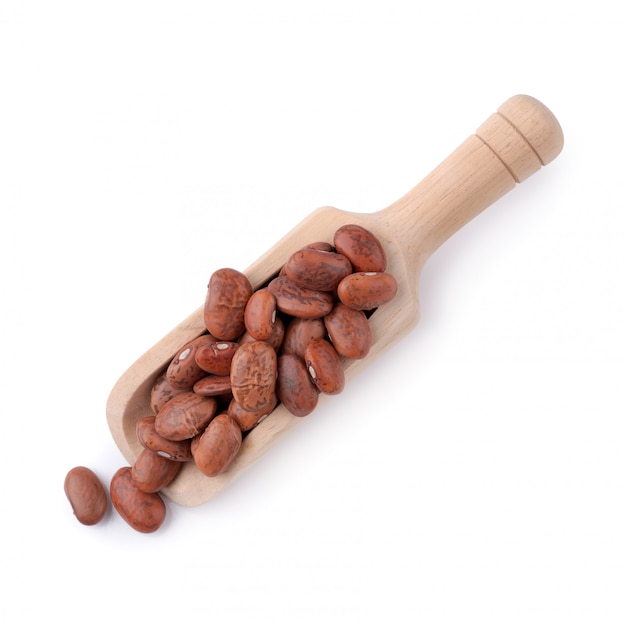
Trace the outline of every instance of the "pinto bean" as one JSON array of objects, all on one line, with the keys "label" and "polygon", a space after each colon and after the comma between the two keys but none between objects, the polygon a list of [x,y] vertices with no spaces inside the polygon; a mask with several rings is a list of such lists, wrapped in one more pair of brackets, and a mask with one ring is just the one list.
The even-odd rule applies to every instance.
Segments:
[{"label": "pinto bean", "polygon": [[202,473],[210,477],[216,476],[225,471],[234,459],[240,448],[242,441],[242,432],[236,421],[226,413],[221,413],[210,423],[194,445],[194,461]]},{"label": "pinto bean", "polygon": [[64,483],[64,490],[76,518],[81,524],[90,526],[99,523],[103,518],[106,512],[108,504],[108,498],[104,487],[95,473],[89,468],[82,466],[72,468],[67,474]]},{"label": "pinto bean", "polygon": [[219,396],[231,391],[231,381],[229,375],[222,376],[208,375],[198,381],[193,388],[194,393],[203,396]]},{"label": "pinto bean", "polygon": [[172,387],[179,389],[190,390],[196,381],[207,374],[198,364],[195,357],[198,350],[205,346],[215,342],[215,338],[210,335],[203,335],[183,346],[176,354],[170,363],[166,371],[166,377]]},{"label": "pinto bean", "polygon": [[352,264],[354,272],[384,272],[387,262],[384,248],[376,236],[368,230],[361,226],[353,224],[341,226],[334,234],[333,241],[336,250],[349,259]]},{"label": "pinto bean", "polygon": [[[276,317],[272,332],[270,336],[264,341],[273,347],[275,351],[279,351],[283,343],[285,331],[285,327],[284,323],[280,317]],[[258,340],[253,337],[247,330],[239,339],[238,341],[240,345]]]},{"label": "pinto bean", "polygon": [[186,392],[175,397],[167,403],[155,417],[155,429],[162,437],[175,441],[179,441],[191,438],[203,430],[217,413],[218,404],[216,398],[200,395],[193,392]]},{"label": "pinto bean", "polygon": [[150,533],[159,529],[166,518],[166,508],[164,502],[158,493],[147,493],[141,490],[132,477],[131,467],[121,467],[114,475],[110,484],[111,501],[115,509],[126,523],[139,532]]},{"label": "pinto bean", "polygon": [[325,325],[322,319],[293,318],[286,327],[284,340],[282,347],[282,353],[288,353],[295,354],[303,358],[305,348],[310,339],[317,337],[325,339],[326,333]]},{"label": "pinto bean", "polygon": [[234,398],[229,405],[227,412],[238,424],[243,432],[247,432],[256,426],[272,412],[276,406],[278,401],[277,396],[273,395],[268,405],[255,410],[245,410]]},{"label": "pinto bean", "polygon": [[165,403],[174,397],[174,396],[189,390],[190,389],[177,389],[172,386],[164,372],[158,376],[153,385],[150,396],[150,404],[151,410],[154,414],[158,413]]},{"label": "pinto bean", "polygon": [[215,341],[199,347],[195,354],[196,363],[204,371],[204,375],[208,373],[219,376],[229,375],[232,358],[239,346],[237,342]]},{"label": "pinto bean", "polygon": [[277,364],[277,358],[275,350],[268,343],[261,341],[254,341],[241,345],[232,360],[230,377],[233,397],[244,409],[249,411],[264,410],[272,401],[275,391]]},{"label": "pinto bean", "polygon": [[172,482],[183,465],[181,462],[174,461],[164,457],[148,448],[144,448],[135,461],[131,469],[131,474],[134,481],[141,490],[148,493],[154,493],[162,489]]},{"label": "pinto bean", "polygon": [[290,413],[298,417],[303,417],[311,413],[318,404],[319,391],[310,376],[304,361],[298,356],[294,354],[284,354],[279,357],[278,362],[277,396]]},{"label": "pinto bean", "polygon": [[211,275],[208,285],[204,308],[204,323],[209,333],[220,340],[230,341],[235,339],[243,333],[245,329],[244,317],[245,307],[253,291],[250,281],[242,272],[229,268],[224,268],[216,271]]},{"label": "pinto bean", "polygon": [[245,309],[244,316],[245,327],[248,333],[256,340],[267,340],[273,333],[276,320],[277,310],[276,299],[274,295],[266,289],[262,289],[255,292],[249,299]]},{"label": "pinto bean", "polygon": [[135,431],[139,443],[145,448],[147,448],[168,459],[181,462],[191,460],[192,457],[189,440],[173,441],[167,439],[158,434],[155,428],[155,416],[147,416],[137,421]]},{"label": "pinto bean", "polygon": [[277,308],[288,315],[305,318],[321,318],[333,309],[334,298],[332,294],[328,292],[318,291],[306,288],[299,285],[286,276],[279,276],[271,281],[268,286],[268,290],[276,296],[277,304]]},{"label": "pinto bean", "polygon": [[308,244],[305,248],[313,248],[318,250],[322,250],[328,252],[335,252],[333,245],[325,241],[319,241]]},{"label": "pinto bean", "polygon": [[385,272],[361,272],[351,274],[342,280],[338,287],[337,292],[340,301],[350,308],[366,311],[374,309],[388,302],[394,298],[397,292],[397,284],[393,275]]},{"label": "pinto bean", "polygon": [[304,248],[291,255],[284,267],[286,276],[302,287],[318,291],[329,292],[334,291],[341,280],[352,272],[352,265],[348,258],[341,254],[326,251],[315,248]]},{"label": "pinto bean", "polygon": [[272,332],[269,337],[265,341],[276,351],[278,351],[284,339],[285,327],[283,320],[277,316],[273,326]]},{"label": "pinto bean", "polygon": [[343,391],[345,383],[345,376],[341,360],[337,352],[327,340],[319,338],[313,338],[307,345],[304,356],[307,369],[313,381],[319,390],[323,393],[331,395],[339,394]]},{"label": "pinto bean", "polygon": [[363,311],[352,309],[339,301],[330,313],[324,317],[324,324],[333,346],[340,356],[352,359],[358,359],[363,358],[368,354],[372,341],[371,331],[368,319]]}]

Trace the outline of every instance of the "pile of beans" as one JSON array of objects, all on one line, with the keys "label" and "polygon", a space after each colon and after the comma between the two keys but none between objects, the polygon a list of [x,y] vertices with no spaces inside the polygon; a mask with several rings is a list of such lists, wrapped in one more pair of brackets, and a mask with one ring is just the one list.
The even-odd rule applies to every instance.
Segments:
[{"label": "pile of beans", "polygon": [[[130,526],[143,533],[158,530],[165,518],[165,504],[158,492],[172,482],[185,462],[192,461],[205,476],[214,477],[225,471],[236,457],[245,436],[281,403],[296,417],[305,417],[315,409],[320,394],[338,395],[344,388],[344,360],[363,358],[368,354],[372,339],[368,318],[373,310],[390,301],[397,294],[397,281],[386,270],[386,254],[380,242],[368,229],[352,224],[338,228],[331,243],[317,241],[293,253],[275,276],[255,292],[245,274],[230,268],[219,269],[210,276],[204,306],[205,334],[182,346],[152,386],[150,401],[152,414],[137,421],[136,435],[143,448],[132,467],[121,467],[111,479],[110,492],[113,507]],[[82,479],[65,491],[80,522],[93,524],[97,514],[86,514],[83,493],[93,489],[93,477],[84,473],[85,468],[75,468]],[[102,492],[98,491],[98,505],[102,508]]]}]

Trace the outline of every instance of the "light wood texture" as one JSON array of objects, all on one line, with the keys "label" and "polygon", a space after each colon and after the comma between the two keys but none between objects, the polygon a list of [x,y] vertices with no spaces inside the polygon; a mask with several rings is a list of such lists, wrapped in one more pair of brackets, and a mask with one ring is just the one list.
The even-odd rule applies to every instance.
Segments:
[{"label": "light wood texture", "polygon": [[[445,160],[420,183],[388,208],[369,214],[344,212],[330,207],[317,209],[245,271],[255,289],[276,273],[292,252],[313,241],[331,241],[335,230],[342,225],[355,222],[369,229],[382,241],[388,255],[388,270],[397,280],[399,288],[395,299],[375,312],[370,319],[373,341],[370,352],[365,359],[345,363],[347,385],[354,375],[410,331],[419,321],[418,281],[423,264],[437,248],[467,222],[557,156],[563,147],[563,134],[555,116],[541,103],[530,96],[518,95],[509,99]],[[113,438],[126,459],[132,464],[142,449],[135,436],[135,421],[150,414],[149,397],[152,383],[181,346],[204,332],[202,307],[199,308],[128,368],[113,388],[107,404],[107,418]],[[281,405],[246,437],[239,455],[226,473],[215,478],[204,477],[192,462],[187,463],[176,480],[162,492],[171,500],[182,505],[193,506],[207,502],[268,451],[275,442],[305,419],[311,419],[331,398],[322,395],[317,409],[307,418],[296,418]]]}]

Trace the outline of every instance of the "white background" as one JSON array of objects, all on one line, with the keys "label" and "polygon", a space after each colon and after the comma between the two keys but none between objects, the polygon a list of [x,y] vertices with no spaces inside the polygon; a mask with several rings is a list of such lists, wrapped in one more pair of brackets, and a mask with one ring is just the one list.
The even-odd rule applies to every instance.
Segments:
[{"label": "white background", "polygon": [[[66,625],[203,624],[623,625],[626,621],[626,428],[624,411],[626,234],[624,202],[624,18],[617,2],[506,1],[315,1],[0,1],[0,128],[2,455],[0,623],[15,626],[58,617]],[[91,529],[77,523],[62,490],[65,473],[75,465],[90,465],[106,484],[124,460],[112,441],[105,419],[106,398],[117,379],[132,362],[202,303],[209,274],[224,265],[243,269],[319,205],[366,213],[385,207],[417,183],[508,97],[517,93],[532,94],[553,110],[563,126],[567,145],[560,157],[468,225],[441,248],[425,266],[421,286],[422,319],[417,328],[292,433],[212,503],[191,509],[170,505],[166,523],[155,535],[136,534],[114,513]]]}]

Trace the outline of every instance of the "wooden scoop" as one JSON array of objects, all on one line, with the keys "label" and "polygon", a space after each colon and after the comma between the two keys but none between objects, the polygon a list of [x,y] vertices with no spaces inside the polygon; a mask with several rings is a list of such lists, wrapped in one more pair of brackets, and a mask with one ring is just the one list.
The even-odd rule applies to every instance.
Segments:
[{"label": "wooden scoop", "polygon": [[[517,95],[509,99],[445,160],[411,191],[387,208],[370,214],[345,212],[329,207],[318,209],[297,226],[245,271],[255,290],[275,274],[293,252],[314,241],[332,241],[333,233],[343,224],[356,223],[372,231],[382,242],[388,257],[387,269],[398,281],[398,293],[394,300],[375,311],[370,319],[373,341],[368,357],[345,363],[347,390],[352,377],[411,330],[419,321],[418,279],[424,263],[439,246],[471,219],[557,156],[563,147],[563,135],[558,121],[544,105],[532,97]],[[153,382],[183,345],[205,332],[202,305],[133,364],[121,377],[111,392],[107,405],[107,417],[112,436],[127,461],[132,464],[142,449],[134,433],[137,420],[151,414],[150,393]],[[162,493],[177,504],[193,506],[207,502],[250,466],[281,437],[305,419],[293,416],[280,404],[272,413],[246,436],[238,456],[225,473],[215,478],[207,478],[189,461],[176,478]],[[322,395],[314,414],[329,398]]]}]

